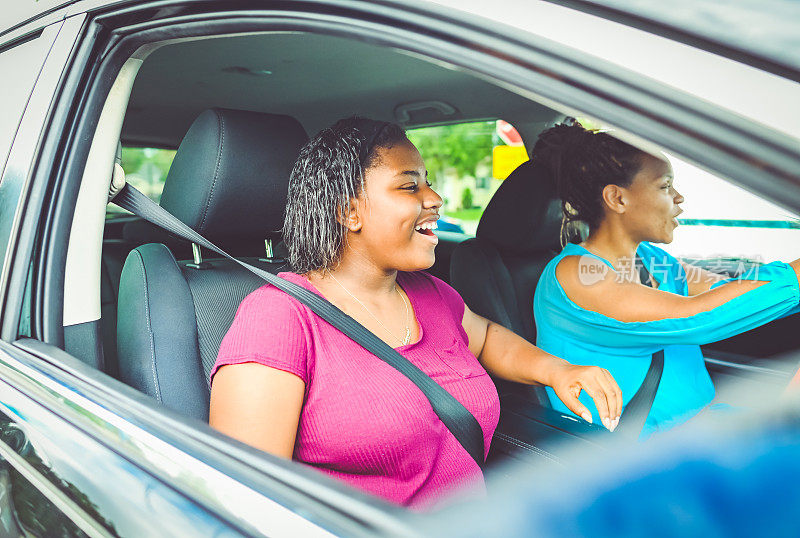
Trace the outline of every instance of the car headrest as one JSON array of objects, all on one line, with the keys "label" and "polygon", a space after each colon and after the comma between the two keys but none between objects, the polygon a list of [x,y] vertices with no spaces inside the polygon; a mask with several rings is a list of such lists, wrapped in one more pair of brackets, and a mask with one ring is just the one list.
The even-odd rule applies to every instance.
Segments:
[{"label": "car headrest", "polygon": [[186,224],[213,242],[221,244],[232,239],[274,239],[280,237],[288,191],[290,173],[301,148],[309,139],[300,123],[288,116],[215,108],[203,112],[195,120],[182,140],[166,178],[160,205]]},{"label": "car headrest", "polygon": [[558,197],[555,182],[545,167],[535,167],[531,161],[527,161],[518,167],[505,179],[488,204],[481,218],[475,236],[491,243],[502,252],[522,254],[545,250],[560,250],[561,203]]}]

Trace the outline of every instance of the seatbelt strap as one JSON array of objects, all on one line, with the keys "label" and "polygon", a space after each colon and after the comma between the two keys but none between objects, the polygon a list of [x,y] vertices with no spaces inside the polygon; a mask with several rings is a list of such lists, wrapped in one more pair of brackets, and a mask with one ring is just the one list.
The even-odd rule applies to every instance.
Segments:
[{"label": "seatbelt strap", "polygon": [[649,368],[641,385],[625,408],[616,431],[621,435],[637,439],[641,433],[654,401],[662,376],[664,364],[664,349],[653,353]]},{"label": "seatbelt strap", "polygon": [[127,183],[112,200],[116,205],[182,238],[211,250],[238,264],[301,302],[326,321],[367,350],[403,374],[421,390],[440,419],[481,468],[484,463],[484,441],[482,428],[473,415],[454,397],[420,369],[362,325],[322,297],[303,287],[232,257]]},{"label": "seatbelt strap", "polygon": [[[626,406],[620,419],[620,423],[616,430],[621,435],[637,439],[640,435],[650,411],[661,380],[664,364],[664,351],[660,350],[652,355],[651,362],[642,384]],[[635,263],[639,273],[640,282],[647,287],[652,287],[651,276],[642,260],[637,257]]]}]

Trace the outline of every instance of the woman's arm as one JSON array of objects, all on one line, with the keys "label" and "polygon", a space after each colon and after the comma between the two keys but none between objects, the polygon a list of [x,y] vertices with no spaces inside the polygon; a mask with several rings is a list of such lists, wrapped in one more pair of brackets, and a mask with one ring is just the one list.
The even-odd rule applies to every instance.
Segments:
[{"label": "woman's arm", "polygon": [[721,275],[696,266],[679,261],[686,274],[688,293],[689,296],[694,296],[709,291],[714,284],[728,278],[727,276]]},{"label": "woman's arm", "polygon": [[211,390],[209,423],[214,428],[245,443],[267,452],[290,459],[293,454],[295,439],[304,397],[305,384],[300,378],[293,374],[257,363],[243,363],[221,367],[215,374]]},{"label": "woman's arm", "polygon": [[[713,289],[695,296],[687,297],[647,287],[637,283],[623,281],[603,263],[587,256],[570,256],[559,261],[552,284],[545,282],[549,288],[535,303],[540,315],[548,318],[548,322],[580,338],[601,342],[612,347],[659,347],[676,344],[700,345],[731,337],[779,318],[798,309],[800,260],[788,264],[776,262],[760,266],[747,274],[744,280],[728,280],[717,283]],[[562,293],[571,301],[548,300]]]},{"label": "woman's arm", "polygon": [[[709,311],[767,283],[760,280],[737,280],[693,296],[687,297],[659,290],[628,281],[620,281],[615,273],[599,260],[585,256],[567,256],[556,267],[556,277],[569,298],[580,307],[623,322],[646,322],[670,318],[686,318]],[[800,274],[800,259],[790,263],[796,274]],[[586,274],[598,275],[597,279],[586,280]]]},{"label": "woman's arm", "polygon": [[585,390],[593,399],[605,427],[613,431],[617,424],[622,410],[622,394],[616,382],[607,370],[594,366],[573,365],[545,352],[511,331],[472,312],[466,305],[462,325],[468,337],[470,351],[476,356],[487,371],[498,377],[517,382],[529,384],[541,384],[551,386],[562,401],[569,409],[591,423],[591,413],[578,400],[581,390]]}]

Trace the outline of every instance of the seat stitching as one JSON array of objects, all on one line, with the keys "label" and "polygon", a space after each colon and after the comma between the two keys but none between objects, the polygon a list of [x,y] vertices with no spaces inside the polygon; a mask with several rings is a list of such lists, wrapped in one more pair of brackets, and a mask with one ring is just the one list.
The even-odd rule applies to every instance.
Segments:
[{"label": "seat stitching", "polygon": [[149,297],[147,285],[147,280],[145,267],[141,253],[137,250],[134,250],[141,264],[143,283],[145,313],[145,317],[148,333],[150,338],[151,366],[157,401],[162,402],[159,383],[156,368],[156,363],[154,347],[154,336],[151,325],[149,305]]},{"label": "seat stitching", "polygon": [[203,216],[200,225],[199,233],[203,231],[208,209],[213,198],[214,190],[218,177],[224,144],[224,119],[221,113],[217,113],[217,117],[220,131],[220,141],[214,175],[212,182],[210,193],[203,211]]},{"label": "seat stitching", "polygon": [[517,447],[526,450],[543,457],[563,467],[564,463],[556,456],[536,446],[517,439],[511,436],[498,432],[493,436],[500,440],[504,441]]}]

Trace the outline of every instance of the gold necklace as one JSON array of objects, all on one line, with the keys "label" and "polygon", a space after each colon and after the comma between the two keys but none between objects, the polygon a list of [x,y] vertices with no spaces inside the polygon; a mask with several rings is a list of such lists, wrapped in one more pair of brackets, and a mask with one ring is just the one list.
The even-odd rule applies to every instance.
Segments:
[{"label": "gold necklace", "polygon": [[395,285],[395,290],[401,298],[404,303],[406,309],[405,318],[405,336],[402,340],[396,337],[357,297],[353,294],[330,272],[327,272],[341,288],[357,302],[361,305],[364,310],[390,335],[397,340],[404,346],[410,342],[411,333],[408,320],[409,318],[409,305],[407,300],[399,290],[397,285]]}]

